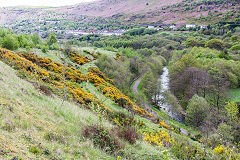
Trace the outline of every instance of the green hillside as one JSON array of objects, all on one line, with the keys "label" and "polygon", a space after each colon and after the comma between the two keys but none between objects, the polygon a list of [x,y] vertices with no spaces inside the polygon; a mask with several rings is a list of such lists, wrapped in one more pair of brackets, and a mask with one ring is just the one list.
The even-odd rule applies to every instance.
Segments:
[{"label": "green hillside", "polygon": [[[206,30],[172,31],[158,31],[142,27],[131,29],[119,36],[114,35],[110,36],[91,34],[66,40],[59,40],[53,32],[48,35],[46,39],[41,39],[38,34],[16,34],[8,29],[0,29],[0,154],[0,159],[132,159],[149,159],[153,160],[172,159],[209,159],[214,160],[225,159],[236,160],[240,158],[239,145],[240,141],[239,132],[240,116],[239,112],[240,64],[240,42],[239,27],[210,25]],[[167,82],[160,77],[166,73]],[[162,93],[164,87],[168,88]],[[134,86],[137,93],[134,93]],[[175,116],[170,115],[171,111]]]},{"label": "green hillside", "polygon": [[[78,105],[72,102],[65,102],[60,111],[60,108],[62,101],[57,95],[47,96],[42,92],[40,92],[34,88],[33,83],[20,78],[19,77],[19,72],[0,61],[1,87],[0,91],[1,115],[1,136],[0,138],[1,158],[5,158],[10,159],[15,157],[19,159],[39,158],[54,159],[72,159],[115,159],[116,155],[110,155],[104,152],[96,146],[95,147],[91,140],[83,138],[82,134],[83,130],[86,126],[99,124],[99,118],[97,114],[87,109],[82,105]],[[153,156],[154,157],[162,157],[165,155],[154,147],[148,145],[139,139],[133,146],[127,142],[123,141],[124,147],[121,151],[125,158],[129,157],[143,159]],[[101,126],[110,131],[116,127],[118,127],[108,120],[103,118]],[[147,120],[143,120],[147,123],[157,129],[157,125],[153,125]]]}]

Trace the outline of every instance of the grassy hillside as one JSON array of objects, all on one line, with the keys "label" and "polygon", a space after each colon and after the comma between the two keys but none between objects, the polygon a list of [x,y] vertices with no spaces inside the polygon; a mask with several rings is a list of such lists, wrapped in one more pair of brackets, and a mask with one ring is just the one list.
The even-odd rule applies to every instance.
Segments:
[{"label": "grassy hillside", "polygon": [[[209,147],[204,151],[200,142],[194,136],[192,131],[184,125],[171,120],[165,115],[159,111],[157,111],[161,120],[156,124],[151,121],[148,116],[143,116],[139,113],[135,113],[134,118],[137,123],[134,125],[121,125],[121,123],[128,124],[130,112],[120,106],[120,104],[109,99],[95,84],[83,82],[75,85],[80,86],[88,92],[94,95],[98,101],[89,104],[77,104],[78,101],[71,99],[63,104],[61,111],[60,108],[62,101],[60,91],[50,89],[52,96],[47,96],[45,92],[36,89],[35,80],[28,77],[29,72],[23,71],[29,67],[20,70],[16,64],[14,59],[10,62],[7,55],[11,53],[14,56],[25,56],[30,60],[29,54],[22,52],[17,54],[6,50],[1,50],[1,59],[11,65],[17,70],[12,69],[11,67],[0,61],[0,73],[1,77],[0,82],[0,103],[1,107],[0,114],[0,130],[1,134],[0,139],[0,157],[6,159],[10,159],[15,157],[21,159],[38,158],[55,159],[114,159],[118,158],[123,159],[181,159],[185,158],[196,157],[196,152],[200,157],[211,156],[213,153]],[[113,113],[102,116],[101,112],[91,107],[93,103],[97,104],[98,102],[102,103]],[[134,134],[130,132],[127,137],[119,137],[119,133],[124,133],[132,129],[132,127],[136,129],[139,136],[136,140],[133,136]],[[116,117],[113,122],[110,117],[121,112],[128,116],[121,120]],[[101,147],[101,142],[104,137],[110,140],[110,144],[104,144],[108,146]],[[104,130],[95,133],[92,127],[97,125]],[[180,127],[190,131],[189,135],[181,134]],[[86,138],[86,132],[96,136]],[[53,56],[53,53],[46,53],[45,57]],[[29,63],[31,62],[19,57],[18,60],[24,61]],[[189,154],[183,154],[187,146]],[[40,62],[37,67],[44,69]],[[119,149],[115,142],[121,144]],[[42,81],[41,83],[48,86],[46,82]],[[42,54],[39,50],[36,55]],[[138,125],[143,123],[143,127]],[[129,138],[135,141],[129,141]],[[66,61],[72,60],[67,58]],[[108,145],[111,150],[109,151]]]},{"label": "grassy hillside", "polygon": [[[0,82],[0,104],[1,108],[0,113],[0,117],[1,125],[0,130],[1,134],[0,139],[0,158],[6,159],[10,159],[15,157],[21,159],[33,159],[37,158],[56,159],[72,159],[116,159],[111,155],[107,154],[97,147],[94,147],[93,142],[82,137],[82,131],[85,126],[93,124],[98,124],[99,120],[97,115],[81,106],[77,105],[72,102],[65,102],[61,110],[58,109],[63,101],[54,95],[50,97],[38,92],[33,86],[33,84],[18,77],[18,72],[7,65],[0,61],[0,73],[1,77]],[[138,141],[134,146],[127,143],[123,152],[134,159],[134,153],[137,154],[139,159],[144,159],[148,156],[154,155],[160,158],[162,153],[153,147],[149,146],[142,141]],[[108,121],[104,119],[102,126],[110,130],[114,126]],[[146,151],[150,155],[145,155]]]},{"label": "grassy hillside", "polygon": [[[51,97],[46,96],[43,94],[38,95],[38,91],[34,88],[32,84],[18,77],[16,71],[11,68],[2,62],[0,62],[0,70],[1,78],[0,82],[1,86],[0,92],[1,118],[1,125],[0,130],[1,134],[0,138],[1,158],[11,158],[16,157],[24,159],[35,158],[73,158],[73,157],[77,158],[95,159],[100,157],[112,159],[97,148],[93,148],[91,142],[83,140],[81,136],[81,130],[84,125],[93,123],[97,123],[98,119],[96,115],[87,110],[80,107],[73,103],[68,102],[64,103],[61,111],[59,110],[62,100],[55,96]],[[104,120],[104,127],[111,127],[110,123]]]}]

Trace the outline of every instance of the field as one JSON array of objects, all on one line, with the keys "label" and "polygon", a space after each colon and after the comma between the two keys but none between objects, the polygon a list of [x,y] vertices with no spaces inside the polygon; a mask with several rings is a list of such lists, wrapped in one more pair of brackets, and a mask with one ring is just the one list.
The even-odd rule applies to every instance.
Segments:
[{"label": "field", "polygon": [[228,94],[231,101],[240,102],[240,89],[233,89],[229,91]]}]

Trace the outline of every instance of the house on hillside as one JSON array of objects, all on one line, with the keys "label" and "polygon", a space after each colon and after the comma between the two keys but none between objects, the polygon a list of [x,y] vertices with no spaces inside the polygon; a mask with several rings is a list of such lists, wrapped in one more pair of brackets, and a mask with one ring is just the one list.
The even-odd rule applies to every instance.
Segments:
[{"label": "house on hillside", "polygon": [[200,28],[203,29],[207,28],[207,25],[200,25]]},{"label": "house on hillside", "polygon": [[174,30],[178,29],[177,28],[175,24],[168,27],[171,29]]},{"label": "house on hillside", "polygon": [[159,30],[163,30],[163,28],[157,27],[154,29]]},{"label": "house on hillside", "polygon": [[186,28],[188,29],[191,28],[195,28],[197,26],[194,24],[186,24]]},{"label": "house on hillside", "polygon": [[152,26],[148,26],[148,29],[154,29],[156,27]]}]

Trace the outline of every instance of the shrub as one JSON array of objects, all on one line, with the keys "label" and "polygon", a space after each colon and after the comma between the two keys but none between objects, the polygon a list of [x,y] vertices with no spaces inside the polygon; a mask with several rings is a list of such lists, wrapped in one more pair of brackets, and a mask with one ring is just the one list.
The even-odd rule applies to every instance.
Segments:
[{"label": "shrub", "polygon": [[31,47],[29,46],[27,46],[25,47],[27,51],[30,51],[31,49]]},{"label": "shrub", "polygon": [[131,144],[137,143],[136,142],[136,141],[139,137],[139,135],[137,133],[135,128],[130,127],[126,127],[124,128],[118,128],[115,130],[119,131],[117,133],[119,137],[124,139],[130,143]]},{"label": "shrub", "polygon": [[199,95],[194,95],[190,101],[187,107],[186,114],[186,121],[187,123],[196,127],[200,126],[204,120],[207,116],[208,109],[208,105],[207,101],[203,98],[198,96]]},{"label": "shrub", "polygon": [[230,48],[231,51],[240,51],[240,44],[236,45],[235,45]]},{"label": "shrub", "polygon": [[220,141],[221,138],[219,134],[211,134],[209,137],[207,142],[208,146],[216,146],[221,143],[221,139]]},{"label": "shrub", "polygon": [[143,128],[145,127],[145,123],[141,121],[137,121],[134,117],[127,115],[122,112],[114,112],[116,113],[111,113],[110,116],[110,118],[112,122],[120,127],[130,127],[137,126],[139,128]]},{"label": "shrub", "polygon": [[137,52],[139,55],[148,56],[152,55],[153,53],[154,52],[150,49],[144,48],[145,49],[141,49],[137,50]]},{"label": "shrub", "polygon": [[161,127],[168,129],[171,127],[165,123],[164,120],[162,121],[160,121],[159,124]]},{"label": "shrub", "polygon": [[99,54],[95,54],[95,53],[88,50],[82,50],[86,53],[89,54],[95,58],[93,59],[96,59],[100,57],[101,56],[99,52],[97,53]]},{"label": "shrub", "polygon": [[205,47],[212,48],[219,50],[223,49],[223,42],[221,40],[217,39],[213,39],[209,40],[206,44]]},{"label": "shrub", "polygon": [[19,44],[17,40],[17,39],[10,35],[9,35],[5,37],[4,38],[2,43],[2,47],[7,49],[14,50],[19,48]]},{"label": "shrub", "polygon": [[43,45],[42,47],[41,45],[41,49],[43,53],[44,53],[48,52],[48,48],[49,49],[47,45]]},{"label": "shrub", "polygon": [[45,139],[52,142],[55,141],[56,141],[63,144],[67,144],[67,140],[66,137],[65,137],[61,135],[50,131],[51,132],[49,132],[44,135],[44,139]]},{"label": "shrub", "polygon": [[29,152],[34,153],[32,154],[36,154],[40,153],[39,147],[37,146],[32,146],[30,147],[29,148]]},{"label": "shrub", "polygon": [[195,145],[190,144],[185,142],[186,141],[177,141],[179,142],[175,143],[174,144],[171,148],[171,153],[173,153],[176,158],[181,159],[191,160],[194,159],[211,159],[210,157],[206,155],[207,153]]},{"label": "shrub", "polygon": [[225,147],[222,145],[217,145],[219,146],[215,147],[213,151],[214,151],[214,155],[215,154],[217,159],[224,159],[235,160],[239,160],[240,157],[239,156],[238,151],[237,153],[235,149],[234,151],[234,148]]},{"label": "shrub", "polygon": [[51,32],[48,37],[48,42],[47,42],[49,46],[53,45],[53,44],[57,43],[57,38],[55,34],[56,33]]},{"label": "shrub", "polygon": [[222,135],[223,140],[230,142],[233,140],[234,140],[233,134],[233,130],[231,126],[226,124],[227,123],[221,123],[220,125],[219,123],[218,130],[217,130],[219,134],[220,132],[221,137]]},{"label": "shrub", "polygon": [[112,135],[105,129],[96,125],[91,125],[93,126],[87,126],[83,129],[82,133],[83,137],[91,139],[93,142],[94,146],[100,147],[102,150],[108,153],[114,154],[115,153],[121,149],[124,148],[123,144],[116,138]]},{"label": "shrub", "polygon": [[39,87],[40,91],[44,93],[45,95],[49,96],[53,95],[52,94],[48,87],[44,86],[45,85],[40,85]]},{"label": "shrub", "polygon": [[143,139],[147,144],[152,145],[162,146],[169,147],[175,142],[174,138],[167,132],[164,130],[160,130],[162,131],[154,132],[144,132],[144,136]]},{"label": "shrub", "polygon": [[86,57],[84,57],[80,55],[76,52],[71,52],[69,53],[68,54],[68,55],[72,61],[78,63],[76,64],[82,65],[91,61],[91,60]]},{"label": "shrub", "polygon": [[55,43],[49,46],[50,51],[51,50],[59,50],[60,46],[56,43]]}]

